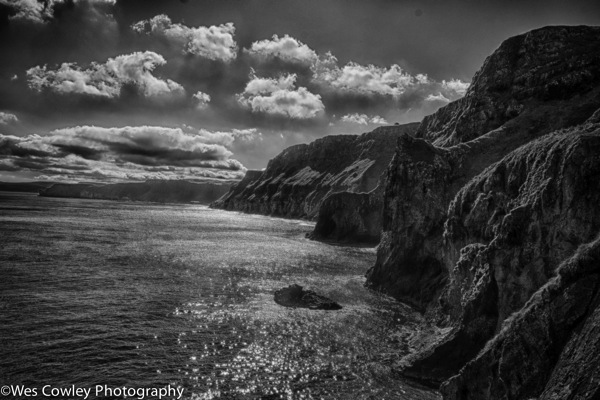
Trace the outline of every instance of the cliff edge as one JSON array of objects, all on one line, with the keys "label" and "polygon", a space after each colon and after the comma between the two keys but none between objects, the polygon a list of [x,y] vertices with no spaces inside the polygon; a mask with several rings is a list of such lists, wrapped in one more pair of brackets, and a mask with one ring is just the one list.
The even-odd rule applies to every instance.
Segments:
[{"label": "cliff edge", "polygon": [[289,147],[269,162],[264,171],[249,171],[244,179],[237,184],[225,196],[211,204],[214,208],[293,218],[316,219],[324,199],[331,194],[339,192],[366,193],[376,188],[393,155],[398,137],[403,134],[413,134],[418,124],[408,124],[395,126],[379,127],[371,132],[360,135],[337,135],[324,137],[309,144],[303,144]]}]

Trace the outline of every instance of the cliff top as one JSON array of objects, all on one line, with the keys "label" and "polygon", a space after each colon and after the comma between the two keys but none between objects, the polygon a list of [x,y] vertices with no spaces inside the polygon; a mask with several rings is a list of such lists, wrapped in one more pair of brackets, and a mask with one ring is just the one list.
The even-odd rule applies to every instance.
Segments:
[{"label": "cliff top", "polygon": [[[505,40],[495,52],[486,59],[482,67],[475,75],[472,83],[464,97],[442,108],[432,115],[425,117],[417,132],[417,137],[428,139],[437,145],[446,147],[471,140],[501,126],[508,121],[517,118],[523,111],[545,103],[559,108],[562,102],[578,97],[583,98],[600,85],[600,27],[578,26],[550,26],[531,31]],[[590,115],[574,115],[573,125],[584,122]],[[597,102],[589,107],[590,114],[597,108]]]}]

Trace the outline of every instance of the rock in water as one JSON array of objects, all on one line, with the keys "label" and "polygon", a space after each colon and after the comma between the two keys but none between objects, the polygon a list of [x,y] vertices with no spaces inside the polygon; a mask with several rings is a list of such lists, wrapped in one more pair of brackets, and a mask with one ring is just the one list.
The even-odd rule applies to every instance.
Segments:
[{"label": "rock in water", "polygon": [[317,294],[314,291],[304,290],[302,286],[294,284],[275,292],[274,297],[275,302],[283,306],[297,308],[305,308],[323,310],[338,310],[342,308],[342,306],[328,298]]}]

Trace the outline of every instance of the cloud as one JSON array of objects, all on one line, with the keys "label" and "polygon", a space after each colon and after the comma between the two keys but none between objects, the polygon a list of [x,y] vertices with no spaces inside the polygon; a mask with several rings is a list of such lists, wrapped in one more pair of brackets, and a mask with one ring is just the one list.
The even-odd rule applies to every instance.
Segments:
[{"label": "cloud", "polygon": [[37,23],[43,23],[50,20],[54,17],[55,8],[65,5],[71,4],[84,3],[95,5],[103,4],[110,5],[114,5],[117,0],[47,0],[43,1],[35,0],[0,0],[0,5],[8,6],[11,11],[11,19],[22,20]]},{"label": "cloud", "polygon": [[341,93],[359,94],[371,96],[388,96],[399,98],[419,92],[423,92],[423,99],[434,90],[443,92],[453,100],[464,95],[470,84],[456,79],[439,82],[432,80],[425,74],[412,75],[403,70],[399,65],[394,64],[389,67],[383,67],[372,65],[362,65],[352,61],[348,62],[345,66],[339,67],[337,58],[329,52],[320,56],[312,66],[313,76],[313,82],[325,88]]},{"label": "cloud", "polygon": [[317,53],[305,44],[287,34],[280,38],[276,34],[270,39],[253,42],[249,49],[244,50],[254,58],[264,61],[271,58],[277,58],[287,62],[302,64],[310,66],[316,62],[318,58]]},{"label": "cloud", "polygon": [[122,89],[125,85],[133,85],[144,97],[177,97],[183,95],[184,89],[180,84],[169,79],[163,80],[153,75],[153,70],[158,66],[166,64],[165,58],[158,54],[150,51],[146,51],[110,58],[103,64],[93,62],[87,69],[83,69],[74,63],[64,63],[58,68],[54,70],[49,69],[44,65],[43,67],[37,66],[26,71],[29,88],[40,91],[45,88],[57,93],[66,94],[73,93],[106,98],[114,98],[120,96]]},{"label": "cloud", "polygon": [[296,74],[290,74],[282,75],[278,79],[257,77],[252,73],[243,93],[238,95],[238,102],[244,107],[248,108],[253,112],[286,117],[294,119],[308,119],[315,118],[323,114],[325,108],[320,95],[311,93],[304,87],[295,88]]},{"label": "cloud", "polygon": [[469,83],[463,82],[457,79],[453,79],[449,81],[442,80],[442,87],[448,90],[451,90],[457,93],[462,96],[463,96],[467,93],[466,92],[470,85]]},{"label": "cloud", "polygon": [[197,130],[190,126],[184,124],[184,131],[196,136],[201,141],[207,143],[218,144],[229,148],[237,141],[245,143],[252,142],[258,140],[262,140],[262,134],[256,128],[242,129],[234,129],[230,131],[211,131],[204,129]]},{"label": "cloud", "polygon": [[0,111],[0,125],[6,125],[18,122],[18,120],[17,116],[11,113]]},{"label": "cloud", "polygon": [[[311,66],[312,74],[309,86],[322,96],[328,110],[333,113],[351,116],[355,114],[376,115],[385,115],[387,119],[405,122],[418,120],[435,111],[440,107],[463,96],[470,84],[456,79],[437,81],[422,73],[412,74],[404,70],[397,63],[390,66],[364,65],[351,61],[341,67],[336,57],[331,52],[319,56],[318,60]],[[349,117],[348,121],[363,125],[368,119]]]},{"label": "cloud", "polygon": [[205,177],[228,179],[239,178],[245,173],[246,169],[240,162],[232,158],[233,152],[227,148],[237,141],[245,142],[259,139],[261,134],[254,129],[214,132],[202,129],[196,130],[188,126],[181,128],[154,126],[129,126],[117,128],[108,128],[93,126],[77,126],[68,128],[56,129],[45,135],[34,134],[21,137],[0,134],[0,154],[2,158],[0,170],[26,170],[50,176],[60,176],[75,180],[98,179],[175,179]]},{"label": "cloud", "polygon": [[394,64],[388,68],[371,65],[364,66],[352,61],[340,68],[337,64],[337,58],[330,53],[325,54],[313,65],[313,80],[318,83],[329,86],[335,89],[366,94],[372,94],[398,96],[402,95],[407,88],[427,79],[423,74],[415,78],[402,70],[398,65]]},{"label": "cloud", "polygon": [[442,105],[448,104],[451,101],[442,94],[440,93],[436,94],[438,95],[430,94],[425,98],[425,101],[434,103],[436,102],[441,104]]},{"label": "cloud", "polygon": [[366,114],[362,114],[354,113],[355,114],[350,114],[342,116],[341,121],[344,122],[362,125],[374,124],[383,125],[390,124],[382,117],[377,115],[370,117]]},{"label": "cloud", "polygon": [[196,28],[177,23],[174,24],[167,15],[161,14],[147,20],[141,20],[130,27],[136,32],[149,34],[164,37],[182,47],[185,53],[196,55],[207,58],[211,60],[220,60],[228,63],[237,57],[237,44],[234,39],[235,27],[233,23],[229,23],[207,27],[200,26]]},{"label": "cloud", "polygon": [[196,100],[196,107],[201,110],[207,108],[211,100],[211,96],[201,91],[196,92],[192,97]]}]

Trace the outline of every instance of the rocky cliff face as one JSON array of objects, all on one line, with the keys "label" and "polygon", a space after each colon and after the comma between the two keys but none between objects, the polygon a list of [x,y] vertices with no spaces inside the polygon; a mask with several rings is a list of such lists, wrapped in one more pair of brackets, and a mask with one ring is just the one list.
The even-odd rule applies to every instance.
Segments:
[{"label": "rocky cliff face", "polygon": [[541,400],[580,399],[596,399],[600,397],[600,343],[598,339],[600,328],[600,238],[583,246],[559,267],[557,276],[536,292],[521,310],[505,321],[499,334],[485,346],[484,350],[455,376],[443,384],[441,390],[445,399],[459,400],[476,399],[524,399],[535,398]]},{"label": "rocky cliff face", "polygon": [[[573,254],[577,247],[592,240],[600,229],[600,187],[596,182],[600,176],[598,113],[600,103],[600,28],[582,27],[548,27],[509,39],[486,61],[464,98],[443,108],[422,122],[415,137],[402,136],[389,169],[383,204],[383,230],[376,264],[368,274],[369,284],[423,310],[435,326],[436,335],[428,339],[430,346],[398,362],[398,367],[403,374],[437,385],[454,375],[485,346],[486,342],[499,332],[504,320],[522,307],[533,294],[555,275],[558,265]],[[461,398],[478,399],[486,396],[469,395]],[[499,376],[491,374],[484,379],[495,381]],[[511,368],[518,369],[520,364],[514,363]]]},{"label": "rocky cliff face", "polygon": [[438,383],[456,373],[467,361],[476,356],[485,343],[497,333],[503,321],[523,307],[532,294],[553,277],[559,264],[574,253],[578,245],[591,241],[600,230],[600,180],[600,124],[587,124],[548,135],[516,150],[478,175],[457,194],[449,206],[443,234],[440,265],[453,267],[447,270],[447,283],[438,299],[432,306],[430,311],[437,324],[447,328],[430,346],[420,353],[405,360],[404,374]]},{"label": "rocky cliff face", "polygon": [[412,134],[416,128],[416,123],[399,126],[381,127],[359,136],[351,135],[328,136],[306,145],[298,145],[288,148],[268,163],[267,168],[262,172],[251,172],[226,195],[211,205],[216,208],[287,217],[315,219],[324,200],[327,196],[337,192],[365,193],[375,189],[392,156],[397,139],[402,134]]},{"label": "rocky cliff face", "polygon": [[55,184],[45,189],[40,190],[40,195],[48,197],[59,197],[139,201],[170,203],[181,203],[196,202],[202,204],[208,204],[217,199],[228,191],[231,186],[231,182],[204,182],[155,180],[137,183],[95,184]]},{"label": "rocky cliff face", "polygon": [[[558,109],[558,105],[566,100],[577,105],[575,112],[564,113],[554,121],[552,130],[582,122],[597,108],[595,100],[579,96],[598,88],[598,79],[600,68],[598,61],[600,46],[598,39],[599,27],[549,27],[536,30],[506,40],[484,63],[473,79],[471,86],[465,96],[424,119],[417,132],[417,137],[425,138],[438,146],[447,147],[474,139],[532,110],[550,114]],[[537,123],[545,123],[541,118]]]},{"label": "rocky cliff face", "polygon": [[315,227],[309,237],[313,239],[340,242],[358,242],[368,244],[375,244],[379,242],[382,225],[383,197],[383,188],[385,184],[385,174],[382,174],[380,181],[376,188],[367,193],[342,192],[332,193],[324,199],[319,210]]}]

